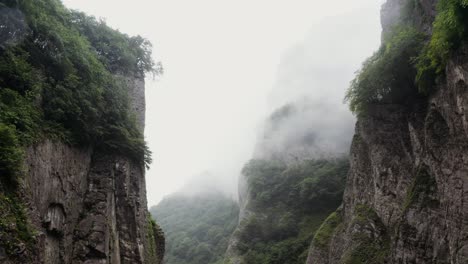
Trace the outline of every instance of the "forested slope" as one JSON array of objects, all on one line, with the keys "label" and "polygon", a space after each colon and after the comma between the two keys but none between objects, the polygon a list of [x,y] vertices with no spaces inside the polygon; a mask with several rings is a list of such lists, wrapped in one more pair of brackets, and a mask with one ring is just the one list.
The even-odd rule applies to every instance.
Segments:
[{"label": "forested slope", "polygon": [[198,194],[190,195],[186,195],[182,193],[177,193],[167,197],[156,206],[152,207],[150,211],[153,216],[165,231],[167,247],[165,258],[165,263],[170,264],[209,264],[222,263],[229,239],[237,224],[239,209],[237,203],[223,194],[216,192],[204,192]]},{"label": "forested slope", "polygon": [[282,264],[305,263],[310,243],[316,231],[327,216],[339,206],[343,194],[345,179],[348,169],[348,161],[344,158],[324,160],[306,160],[298,163],[287,165],[278,161],[258,160],[252,160],[243,168],[243,175],[246,179],[248,192],[244,198],[243,216],[232,239],[227,257],[227,263],[263,264]]}]

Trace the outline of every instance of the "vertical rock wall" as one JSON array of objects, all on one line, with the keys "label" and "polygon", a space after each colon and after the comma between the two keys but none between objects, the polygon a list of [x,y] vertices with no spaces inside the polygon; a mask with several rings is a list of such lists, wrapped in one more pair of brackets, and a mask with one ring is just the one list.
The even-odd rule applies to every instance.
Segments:
[{"label": "vertical rock wall", "polygon": [[[144,166],[122,156],[98,151],[88,147],[78,148],[47,140],[27,149],[26,163],[25,196],[29,203],[29,209],[32,222],[35,228],[39,230],[38,239],[39,256],[36,263],[59,264],[79,263],[94,264],[123,264],[127,263],[136,264],[162,263],[164,239],[161,235],[155,236],[148,220]],[[139,127],[143,133],[145,115],[144,78],[126,78],[129,94]],[[157,245],[163,248],[151,248]]]},{"label": "vertical rock wall", "polygon": [[[337,212],[339,216],[334,224],[327,224],[323,230],[326,234],[321,241],[315,240],[309,253],[307,264],[362,263],[414,263],[419,264],[438,263],[463,264],[468,262],[468,80],[468,47],[465,45],[454,54],[446,69],[446,80],[436,87],[437,92],[430,97],[416,102],[410,107],[395,105],[375,106],[368,116],[360,118],[356,126],[356,131],[351,149],[351,170],[349,174],[342,209]],[[414,13],[421,29],[430,32],[431,21],[433,21],[435,1],[431,0],[416,1],[419,5],[419,12]],[[388,0],[381,15],[385,33],[392,24],[393,10],[401,10],[400,0]]]}]

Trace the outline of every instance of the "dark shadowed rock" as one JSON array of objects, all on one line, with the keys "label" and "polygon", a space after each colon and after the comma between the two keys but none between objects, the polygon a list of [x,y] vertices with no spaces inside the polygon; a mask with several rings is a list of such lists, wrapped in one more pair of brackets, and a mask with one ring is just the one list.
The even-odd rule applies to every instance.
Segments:
[{"label": "dark shadowed rock", "polygon": [[[468,264],[468,114],[467,110],[468,98],[468,48],[466,44],[453,54],[446,68],[446,80],[438,84],[435,92],[428,98],[417,101],[410,107],[403,107],[399,105],[383,105],[372,108],[367,116],[359,118],[351,150],[351,170],[348,177],[342,210],[338,212],[343,221],[332,231],[326,247],[320,247],[317,241],[312,242],[307,264],[368,263],[413,263],[418,264],[435,263]],[[423,13],[414,13],[416,17],[423,15],[427,17],[426,22],[419,25],[422,30],[427,30],[433,18],[434,0],[419,1]],[[389,0],[383,9],[382,20],[384,31],[388,29],[396,8],[402,2],[397,0]]]}]

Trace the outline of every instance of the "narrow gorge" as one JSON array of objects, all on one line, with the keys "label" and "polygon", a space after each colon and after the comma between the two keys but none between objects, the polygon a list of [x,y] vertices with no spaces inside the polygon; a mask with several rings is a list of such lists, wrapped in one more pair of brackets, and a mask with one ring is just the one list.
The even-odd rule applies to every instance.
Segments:
[{"label": "narrow gorge", "polygon": [[[182,1],[140,0],[133,3],[115,0],[86,1],[66,0],[0,0],[0,264],[468,264],[468,0],[383,0],[377,4],[372,0],[335,0],[325,3],[249,1]],[[79,10],[82,6],[104,13],[101,19]],[[161,47],[155,55],[152,44],[160,36]],[[162,68],[159,56],[167,60],[167,67]]]}]

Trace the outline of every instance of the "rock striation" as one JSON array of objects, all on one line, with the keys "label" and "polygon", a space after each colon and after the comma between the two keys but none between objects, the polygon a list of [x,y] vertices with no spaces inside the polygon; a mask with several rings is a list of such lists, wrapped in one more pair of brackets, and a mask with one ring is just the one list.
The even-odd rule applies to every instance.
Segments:
[{"label": "rock striation", "polygon": [[[151,224],[147,207],[144,165],[123,156],[106,152],[90,147],[72,147],[66,144],[50,140],[46,140],[27,148],[25,163],[26,172],[22,188],[28,211],[32,224],[37,233],[37,254],[33,263],[60,264],[126,264],[161,264],[164,253],[164,236],[161,230]],[[144,78],[127,77],[127,85],[133,108],[137,114],[138,126],[143,132],[145,107],[144,98]],[[12,261],[5,263],[17,263]]]},{"label": "rock striation", "polygon": [[[307,262],[309,264],[362,263],[414,263],[418,264],[437,263],[457,264],[468,263],[468,109],[468,46],[464,45],[453,54],[446,68],[446,79],[437,84],[436,91],[428,98],[423,98],[407,108],[400,105],[386,105],[374,106],[367,116],[358,118],[350,156],[351,169],[348,178],[342,207],[337,211],[338,219],[334,224],[324,224],[329,234],[324,241],[313,240]],[[422,0],[418,2],[421,8],[414,15],[419,23],[419,28],[429,33],[435,13],[435,0]],[[382,21],[384,33],[388,31],[405,1],[397,0],[388,0],[382,10]]]}]

